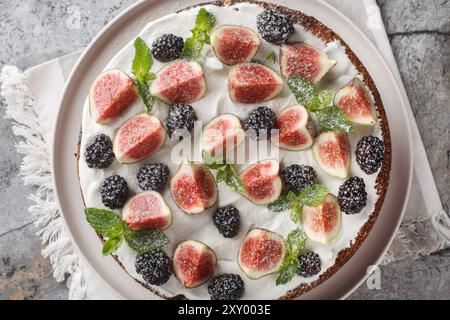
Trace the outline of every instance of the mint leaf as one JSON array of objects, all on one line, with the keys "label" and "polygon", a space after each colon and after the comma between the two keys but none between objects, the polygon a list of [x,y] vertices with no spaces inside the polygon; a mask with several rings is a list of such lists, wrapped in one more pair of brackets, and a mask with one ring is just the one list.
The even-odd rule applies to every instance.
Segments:
[{"label": "mint leaf", "polygon": [[225,176],[226,178],[225,183],[233,190],[238,193],[242,193],[244,192],[244,188],[239,176],[233,164],[227,164],[225,168],[225,172],[226,172]]},{"label": "mint leaf", "polygon": [[294,229],[288,236],[286,240],[286,253],[282,263],[278,271],[278,275],[276,279],[276,285],[285,284],[289,282],[295,275],[299,267],[298,257],[301,252],[304,248],[306,244],[307,238],[306,234],[300,229]]},{"label": "mint leaf", "polygon": [[268,205],[268,209],[274,212],[281,212],[290,209],[291,205],[291,203],[288,198],[287,195],[281,195],[278,199]]},{"label": "mint leaf", "polygon": [[310,82],[300,77],[287,77],[286,82],[294,95],[298,103],[299,103],[306,107],[309,111],[309,107],[312,103],[314,99],[318,97],[318,92],[314,85]]},{"label": "mint leaf", "polygon": [[308,108],[310,112],[316,112],[323,109],[333,106],[333,92],[330,90],[321,90],[318,94],[312,101]]},{"label": "mint leaf", "polygon": [[164,233],[158,230],[153,230],[135,231],[125,228],[124,235],[125,239],[130,247],[135,251],[139,253],[145,253],[155,249],[160,249],[168,244],[168,240]]},{"label": "mint leaf", "polygon": [[353,131],[353,127],[352,124],[344,113],[340,108],[335,106],[331,106],[317,112],[317,116],[321,127],[330,130],[337,130],[347,132],[347,133]]},{"label": "mint leaf", "polygon": [[265,61],[263,62],[270,61],[273,63],[277,62],[276,61],[276,55],[274,51],[272,51],[265,57]]},{"label": "mint leaf", "polygon": [[314,185],[305,187],[301,190],[298,196],[299,201],[301,202],[303,206],[318,206],[325,198],[328,194],[329,193],[329,189],[323,185],[317,184]]},{"label": "mint leaf", "polygon": [[153,107],[155,102],[155,98],[150,95],[148,81],[154,80],[156,77],[155,73],[150,72],[152,66],[154,62],[152,54],[150,49],[142,38],[137,37],[134,42],[135,53],[132,64],[132,72],[134,76],[139,95],[144,103],[147,113],[150,113]]},{"label": "mint leaf", "polygon": [[119,236],[115,236],[110,238],[105,242],[103,246],[102,251],[103,256],[107,256],[113,253],[119,249],[123,241],[123,236],[121,235]]},{"label": "mint leaf", "polygon": [[84,210],[86,219],[90,225],[95,231],[99,233],[104,237],[110,237],[121,234],[123,229],[123,222],[120,216],[114,212],[109,210],[93,208],[85,208]]},{"label": "mint leaf", "polygon": [[138,91],[138,93],[144,103],[145,107],[147,113],[150,113],[154,105],[156,98],[150,95],[148,82],[147,81],[136,78],[136,84]]},{"label": "mint leaf", "polygon": [[212,156],[210,154],[207,150],[203,150],[202,153],[202,159],[204,164],[210,169],[216,170],[222,168],[226,165],[226,159],[227,158],[223,157],[219,159]]},{"label": "mint leaf", "polygon": [[210,37],[209,35],[214,26],[216,22],[216,19],[214,15],[203,8],[201,8],[198,13],[196,19],[195,26],[193,30],[191,30],[192,36],[186,39],[182,52],[182,58],[189,60],[193,60],[200,56],[202,50],[204,45],[210,43]]}]

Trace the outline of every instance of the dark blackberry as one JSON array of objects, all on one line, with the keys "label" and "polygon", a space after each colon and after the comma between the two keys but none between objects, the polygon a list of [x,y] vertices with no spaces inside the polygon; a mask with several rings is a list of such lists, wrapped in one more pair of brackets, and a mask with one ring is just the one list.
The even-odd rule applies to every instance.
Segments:
[{"label": "dark blackberry", "polygon": [[211,280],[208,286],[208,292],[211,296],[211,300],[237,300],[241,298],[244,292],[244,283],[242,279],[239,275],[235,274],[223,274],[216,277]]},{"label": "dark blackberry", "polygon": [[135,263],[136,272],[141,275],[146,282],[152,285],[156,285],[158,286],[162,285],[168,281],[173,272],[171,260],[165,252],[159,249],[154,250],[146,253],[140,254],[137,257]]},{"label": "dark blackberry", "polygon": [[271,42],[277,44],[281,44],[286,42],[292,33],[293,34],[295,32],[294,25],[293,21],[287,16],[272,10],[267,10],[257,15],[257,28],[259,33],[265,41]]},{"label": "dark blackberry", "polygon": [[160,163],[156,163],[154,164],[149,164],[139,169],[137,175],[137,179],[139,183],[140,188],[147,191],[160,191],[164,186],[167,183],[169,174],[169,169],[167,165]]},{"label": "dark blackberry", "polygon": [[184,44],[183,38],[176,36],[172,34],[165,34],[155,40],[152,44],[152,53],[154,57],[158,60],[162,62],[168,62],[180,58]]},{"label": "dark blackberry", "polygon": [[114,175],[109,177],[105,179],[101,185],[101,191],[100,189],[102,203],[108,208],[115,209],[122,208],[125,203],[128,199],[129,191],[127,183],[124,178],[123,178],[118,175]]},{"label": "dark blackberry", "polygon": [[295,164],[285,168],[282,172],[282,176],[284,180],[286,187],[290,190],[295,192],[299,192],[303,187],[314,185],[317,178],[317,174],[312,166],[300,165]]},{"label": "dark blackberry", "polygon": [[376,137],[372,136],[366,136],[361,139],[358,143],[355,153],[356,153],[356,160],[360,167],[365,173],[369,175],[374,173],[378,171],[381,166],[384,159],[384,155],[385,149],[383,141]]},{"label": "dark blackberry", "polygon": [[317,253],[313,252],[302,253],[298,258],[299,263],[299,267],[297,271],[297,274],[303,277],[311,277],[317,274],[321,271],[321,261],[320,257]]},{"label": "dark blackberry", "polygon": [[177,104],[170,107],[168,112],[167,127],[168,134],[170,138],[174,141],[181,141],[185,135],[193,130],[195,121],[197,120],[196,114],[192,106],[185,104]]},{"label": "dark blackberry", "polygon": [[350,177],[344,184],[340,186],[338,196],[339,203],[342,211],[348,214],[358,214],[366,206],[367,202],[367,193],[366,193],[364,180],[358,177]]},{"label": "dark blackberry", "polygon": [[226,238],[232,238],[239,233],[240,225],[240,214],[238,210],[234,207],[229,206],[227,207],[223,207],[216,210],[213,216],[214,223],[217,228],[222,235]]},{"label": "dark blackberry", "polygon": [[249,116],[245,119],[244,124],[244,128],[248,136],[255,140],[263,140],[271,138],[271,130],[276,129],[276,115],[269,107],[261,106],[250,112]]},{"label": "dark blackberry", "polygon": [[113,150],[113,144],[110,138],[104,134],[100,134],[95,137],[93,142],[86,148],[85,155],[85,160],[89,168],[99,168],[97,169],[107,168],[114,161],[115,157]]}]

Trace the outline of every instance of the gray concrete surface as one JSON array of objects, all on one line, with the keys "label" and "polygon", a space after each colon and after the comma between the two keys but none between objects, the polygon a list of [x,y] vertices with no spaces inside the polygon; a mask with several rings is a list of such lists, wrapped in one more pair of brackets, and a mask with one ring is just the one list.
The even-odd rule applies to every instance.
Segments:
[{"label": "gray concrete surface", "polygon": [[[450,112],[450,0],[378,0],[394,51],[428,155],[441,198],[448,213],[450,203],[450,139],[449,134]],[[105,24],[134,1],[130,0],[65,0],[61,1],[29,0],[0,0],[0,67],[4,64],[12,64],[24,69],[62,55],[81,49],[86,46]],[[0,299],[66,299],[68,294],[64,284],[55,283],[49,262],[40,255],[41,244],[35,233],[32,223],[34,219],[26,210],[30,203],[26,196],[33,190],[24,186],[17,172],[21,159],[15,151],[14,145],[18,140],[12,133],[10,123],[4,119],[4,102],[0,101],[0,149]],[[364,284],[352,295],[350,299],[450,299],[450,249],[421,259],[409,259],[381,268],[381,289],[369,290]],[[73,18],[80,14],[80,29],[74,30]]]}]

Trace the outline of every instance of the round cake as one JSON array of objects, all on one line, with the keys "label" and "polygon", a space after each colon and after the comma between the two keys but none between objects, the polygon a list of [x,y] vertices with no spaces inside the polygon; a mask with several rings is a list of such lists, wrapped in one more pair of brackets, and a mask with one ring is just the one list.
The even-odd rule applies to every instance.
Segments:
[{"label": "round cake", "polygon": [[388,123],[379,94],[367,70],[341,38],[315,18],[287,8],[256,1],[219,1],[185,9],[151,22],[134,39],[113,58],[94,82],[84,106],[78,166],[79,179],[86,208],[86,218],[104,244],[103,255],[111,254],[130,276],[160,297],[198,299],[293,299],[327,280],[348,261],[368,235],[382,206],[389,180],[391,148]]}]

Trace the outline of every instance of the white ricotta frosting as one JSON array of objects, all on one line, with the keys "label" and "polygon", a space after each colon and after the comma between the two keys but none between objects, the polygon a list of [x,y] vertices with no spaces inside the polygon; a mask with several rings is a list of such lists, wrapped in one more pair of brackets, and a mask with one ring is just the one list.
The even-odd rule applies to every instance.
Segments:
[{"label": "white ricotta frosting", "polygon": [[[302,283],[310,283],[318,278],[320,274],[310,278],[296,277],[286,285],[275,286],[276,275],[270,275],[258,280],[251,280],[241,271],[237,263],[238,250],[249,230],[253,227],[261,227],[278,233],[284,237],[298,226],[291,221],[288,213],[273,213],[264,206],[257,206],[232,191],[221,182],[218,186],[219,194],[217,206],[205,212],[194,216],[183,213],[174,202],[167,185],[162,194],[173,213],[173,224],[165,233],[171,241],[165,250],[171,257],[177,244],[184,240],[194,239],[205,243],[215,251],[218,261],[215,274],[234,273],[240,274],[245,283],[245,293],[242,299],[274,299],[297,287]],[[86,206],[91,207],[104,208],[100,196],[100,186],[104,179],[114,174],[118,174],[126,179],[132,194],[143,192],[137,184],[136,174],[139,168],[148,163],[162,162],[169,166],[171,177],[177,172],[179,165],[171,162],[171,152],[175,144],[168,139],[162,149],[153,156],[138,163],[129,165],[121,165],[116,161],[107,169],[89,169],[85,162],[84,152],[94,136],[100,133],[104,133],[113,139],[120,125],[135,115],[144,111],[143,102],[138,98],[119,119],[108,125],[100,125],[94,122],[89,113],[88,98],[84,106],[82,125],[81,156],[79,163],[80,182]],[[370,134],[381,137],[381,132],[378,124],[374,127],[356,126],[356,130],[348,135],[353,153],[349,174],[364,178],[368,195],[367,205],[361,213],[356,215],[342,215],[342,229],[337,239],[330,244],[325,245],[308,241],[307,248],[320,254],[322,265],[321,274],[334,264],[338,253],[354,241],[360,229],[367,221],[374,208],[377,198],[375,187],[376,175],[368,176],[362,172],[353,156],[357,142],[362,136]],[[207,84],[207,92],[202,99],[192,104],[199,119],[205,124],[218,115],[225,113],[231,113],[243,119],[258,105],[242,105],[232,101],[228,95],[227,80],[230,67],[223,64],[215,57],[211,46],[205,46],[203,54],[199,61],[203,67]],[[337,65],[325,76],[320,85],[333,91],[343,86],[354,77],[359,75],[347,56],[343,47],[337,42],[326,43],[306,31],[303,27],[296,25],[296,33],[290,38],[290,42],[301,41],[325,51],[331,59],[337,60]],[[194,23],[198,7],[178,13],[174,13],[149,23],[139,34],[149,45],[158,37],[165,33],[172,33],[187,38]],[[225,24],[242,26],[256,30],[256,17],[264,8],[253,4],[242,3],[231,6],[223,7],[208,5],[206,9],[216,15],[218,27]],[[345,181],[329,176],[319,168],[313,157],[312,149],[296,152],[280,150],[280,162],[283,167],[296,163],[313,166],[318,174],[318,181],[324,184],[337,196],[339,186]],[[212,221],[212,215],[215,208],[232,205],[238,208],[241,214],[241,228],[239,234],[232,239],[225,239],[217,230]],[[167,283],[156,289],[167,295],[183,294],[190,299],[209,299],[207,284],[191,289],[185,289],[173,275]],[[105,69],[119,68],[131,75],[131,64],[134,53],[133,43],[129,43],[112,60]],[[135,272],[134,262],[136,254],[125,243],[116,253],[118,258],[130,275],[143,282],[142,277]],[[268,106],[277,113],[287,107],[297,104],[286,85],[279,97],[262,104]],[[268,54],[273,51],[277,54],[277,63],[268,62],[264,64],[273,69],[279,71],[278,59],[279,47],[261,40],[261,46],[254,60],[263,62]],[[165,123],[169,107],[158,100],[152,112]],[[151,71],[158,71],[164,64],[156,61]],[[261,160],[254,153],[251,163]],[[237,166],[241,171],[245,166]]]}]

